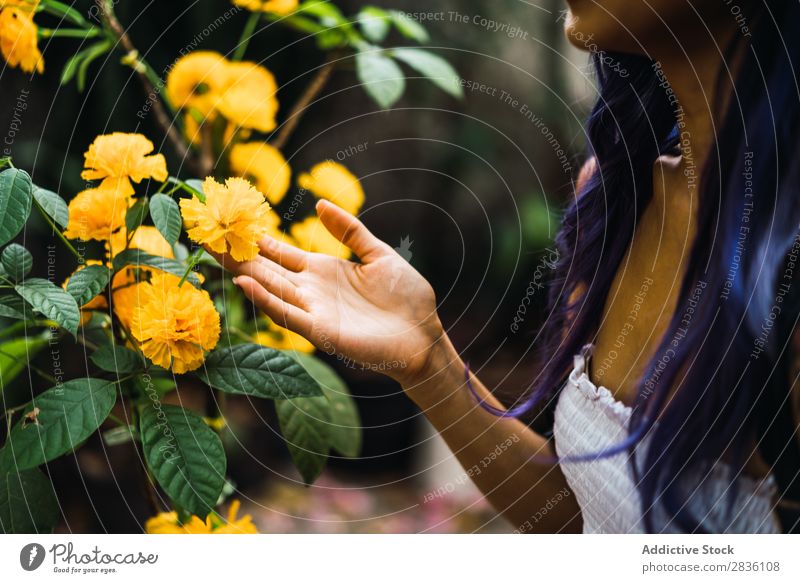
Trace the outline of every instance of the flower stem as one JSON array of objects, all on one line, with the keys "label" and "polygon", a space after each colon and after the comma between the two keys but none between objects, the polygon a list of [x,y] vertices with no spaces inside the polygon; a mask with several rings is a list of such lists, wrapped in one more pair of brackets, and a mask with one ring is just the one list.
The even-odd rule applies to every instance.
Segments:
[{"label": "flower stem", "polygon": [[103,20],[107,28],[132,61],[131,66],[137,74],[145,94],[152,103],[152,108],[157,122],[164,132],[181,160],[186,160],[190,166],[194,163],[188,147],[183,138],[165,109],[165,104],[174,117],[176,113],[171,103],[162,94],[163,82],[146,61],[139,57],[139,53],[119,21],[113,11],[113,3],[109,0],[95,0]]},{"label": "flower stem", "polygon": [[194,188],[187,184],[183,181],[177,178],[169,177],[167,181],[177,186],[169,192],[170,195],[178,189],[182,189],[193,196],[197,197],[201,202],[205,202],[205,195],[200,191]]},{"label": "flower stem", "polygon": [[186,270],[178,283],[178,287],[181,287],[195,267],[197,265],[204,250],[201,246],[195,250],[189,258]]},{"label": "flower stem", "polygon": [[329,55],[325,62],[317,71],[315,75],[303,93],[291,109],[284,124],[275,139],[270,142],[277,149],[283,149],[296,128],[300,120],[307,110],[309,106],[323,89],[329,80],[334,70],[341,59],[341,55],[338,51]]},{"label": "flower stem", "polygon": [[33,199],[34,204],[40,213],[51,227],[53,231],[76,258],[81,265],[85,262],[84,257],[80,254],[63,234],[48,214],[40,205],[36,199]]},{"label": "flower stem", "polygon": [[253,12],[248,19],[243,30],[237,47],[232,57],[232,61],[239,61],[243,58],[252,36],[261,16],[260,12]]},{"label": "flower stem", "polygon": [[122,426],[130,427],[130,424],[112,413],[109,413],[108,418]]},{"label": "flower stem", "polygon": [[83,29],[51,29],[42,28],[38,29],[39,38],[48,38],[57,37],[76,38],[83,39],[96,37],[101,34],[99,30],[95,28]]}]

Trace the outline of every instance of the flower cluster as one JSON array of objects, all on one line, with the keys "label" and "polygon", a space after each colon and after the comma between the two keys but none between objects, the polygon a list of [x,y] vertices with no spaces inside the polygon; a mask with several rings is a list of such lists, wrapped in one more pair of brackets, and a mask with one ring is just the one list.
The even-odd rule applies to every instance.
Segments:
[{"label": "flower cluster", "polygon": [[8,64],[13,67],[18,67],[23,71],[29,73],[35,72],[42,73],[44,69],[44,61],[38,47],[38,29],[33,20],[33,16],[39,4],[39,0],[0,0],[0,51]]},{"label": "flower cluster", "polygon": [[[256,150],[251,143],[232,147],[231,170],[240,175],[253,178],[262,192],[274,194],[267,196],[273,204],[279,204],[284,197],[290,180],[291,169],[276,150],[267,144],[260,144]],[[352,214],[358,214],[365,200],[364,191],[357,177],[341,164],[328,160],[316,165],[307,173],[300,174],[296,181],[302,193],[309,192],[317,198],[330,200]],[[329,233],[317,217],[313,215],[285,226],[279,217],[273,213],[271,229],[269,235],[308,251],[325,254],[346,259],[352,254],[349,249]],[[237,155],[237,148],[246,147],[249,155]]]},{"label": "flower cluster", "polygon": [[85,168],[80,177],[89,180],[103,179],[100,188],[114,191],[123,195],[133,195],[135,191],[130,180],[138,183],[147,178],[163,181],[167,178],[166,160],[162,154],[150,155],[154,148],[152,142],[142,135],[117,132],[111,134],[98,136],[84,155],[85,161]]},{"label": "flower cluster", "polygon": [[259,251],[258,242],[270,229],[275,229],[277,216],[270,212],[270,207],[263,195],[246,180],[241,178],[229,178],[224,185],[209,177],[203,184],[205,200],[201,201],[195,198],[181,200],[180,205],[187,233],[193,241],[203,244],[216,253],[228,253],[236,261],[250,260],[257,256]]},{"label": "flower cluster", "polygon": [[[180,278],[147,266],[126,266],[115,273],[111,283],[111,304],[114,314],[128,337],[151,362],[179,374],[194,370],[202,364],[205,352],[215,348],[220,335],[220,318],[208,293],[189,285],[180,285]],[[67,238],[103,241],[106,252],[104,260],[87,260],[87,264],[107,264],[110,268],[115,257],[127,249],[137,249],[149,255],[170,259],[174,257],[174,249],[155,226],[141,225],[129,233],[126,227],[126,213],[136,200],[134,184],[150,178],[163,181],[167,178],[166,162],[162,154],[152,154],[153,144],[141,134],[114,133],[97,137],[85,154],[84,179],[101,181],[98,186],[84,190],[74,197],[68,206],[69,220],[64,234]],[[106,297],[98,296],[82,306],[82,322],[86,322],[92,311],[109,309]]]},{"label": "flower cluster", "polygon": [[146,282],[137,285],[138,295],[132,309],[130,332],[139,344],[143,354],[155,364],[179,374],[197,369],[202,365],[205,352],[214,349],[220,337],[220,318],[208,293],[189,285],[179,286],[179,277],[159,271]]},{"label": "flower cluster", "polygon": [[168,74],[166,82],[167,97],[176,107],[184,111],[187,135],[193,141],[198,141],[203,127],[211,129],[211,124],[221,117],[230,124],[229,131],[242,130],[272,131],[276,126],[275,117],[278,109],[277,86],[273,75],[265,68],[255,63],[230,61],[219,53],[208,51],[197,51],[188,54],[177,61]]},{"label": "flower cluster", "polygon": [[230,151],[229,165],[232,173],[247,178],[256,185],[272,205],[277,205],[283,200],[290,187],[291,179],[291,169],[279,150],[266,143],[254,142],[240,143],[233,145]]},{"label": "flower cluster", "polygon": [[69,223],[64,235],[72,239],[108,241],[114,233],[124,226],[126,212],[133,202],[134,189],[130,181],[138,182],[146,178],[152,178],[163,181],[167,178],[166,160],[162,154],[150,155],[154,148],[152,142],[140,134],[114,133],[97,137],[85,154],[85,168],[81,175],[86,180],[103,179],[98,187],[86,189],[73,198],[69,205]]},{"label": "flower cluster", "polygon": [[316,165],[307,173],[301,174],[298,178],[298,185],[302,188],[312,192],[317,197],[329,200],[351,214],[357,214],[364,202],[365,198],[364,192],[358,179],[343,166],[335,162],[328,160]]}]

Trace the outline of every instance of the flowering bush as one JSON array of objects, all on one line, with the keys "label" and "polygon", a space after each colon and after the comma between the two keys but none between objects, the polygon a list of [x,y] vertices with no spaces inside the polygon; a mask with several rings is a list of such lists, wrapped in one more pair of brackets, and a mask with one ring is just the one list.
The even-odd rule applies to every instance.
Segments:
[{"label": "flowering bush", "polygon": [[[140,450],[148,486],[162,489],[173,509],[154,508],[145,530],[156,533],[256,532],[250,517],[237,518],[239,501],[231,500],[227,514],[215,513],[230,492],[221,432],[226,428],[223,393],[272,400],[291,456],[306,484],[317,479],[332,448],[344,456],[358,456],[361,438],[358,412],[343,381],[325,364],[313,356],[314,347],[303,338],[262,317],[249,320],[232,283],[213,277],[221,269],[208,252],[245,262],[258,258],[260,239],[273,236],[308,250],[349,258],[350,252],[310,215],[285,224],[274,210],[290,190],[292,172],[281,152],[301,116],[340,62],[353,57],[364,90],[382,107],[390,107],[403,93],[404,77],[396,63],[404,62],[455,96],[460,90],[454,72],[442,58],[418,48],[380,48],[393,26],[402,36],[422,42],[428,38],[423,28],[399,12],[370,7],[347,19],[332,2],[317,0],[234,0],[233,4],[251,12],[231,58],[205,50],[184,55],[171,66],[164,83],[137,51],[115,15],[112,0],[96,0],[99,24],[92,23],[70,5],[50,0],[0,0],[0,49],[7,64],[29,73],[44,71],[45,61],[37,45],[38,38],[63,37],[92,41],[69,60],[60,79],[83,90],[92,62],[110,51],[123,50],[122,62],[139,78],[166,138],[193,179],[170,175],[166,158],[144,134],[115,132],[99,136],[86,148],[82,177],[88,184],[67,203],[58,193],[39,186],[7,157],[0,164],[0,279],[0,390],[28,369],[34,379],[31,402],[3,410],[7,433],[0,452],[0,530],[7,532],[51,531],[59,517],[57,498],[41,466],[80,447],[97,430],[108,447],[131,442]],[[329,57],[279,127],[278,82],[263,65],[243,60],[254,29],[264,19],[313,36]],[[76,260],[74,271],[62,285],[38,276],[31,252],[15,241],[33,212],[42,216]],[[318,197],[332,200],[351,213],[357,213],[366,199],[358,179],[339,163],[323,161],[297,176],[297,185]],[[30,363],[39,351],[58,342],[80,342],[90,357],[89,376],[62,381]],[[162,401],[185,381],[205,387],[210,415]],[[88,258],[76,248],[75,241],[96,241],[97,253]],[[37,28],[47,16],[70,25],[66,28]]]}]

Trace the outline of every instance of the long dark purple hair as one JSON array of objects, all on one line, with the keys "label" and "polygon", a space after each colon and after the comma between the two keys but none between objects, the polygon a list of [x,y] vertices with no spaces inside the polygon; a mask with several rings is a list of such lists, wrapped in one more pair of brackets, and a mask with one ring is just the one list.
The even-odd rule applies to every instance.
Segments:
[{"label": "long dark purple hair", "polygon": [[[800,66],[800,3],[796,0],[756,1],[747,18],[752,36],[739,35],[727,52],[727,63],[735,63],[735,91],[725,110],[707,166],[687,178],[687,188],[694,178],[699,205],[698,226],[675,314],[661,343],[639,383],[627,440],[610,449],[582,458],[588,460],[629,452],[647,530],[658,530],[652,511],[659,504],[675,525],[687,532],[705,532],[702,517],[692,516],[685,504],[692,490],[716,461],[723,459],[733,469],[730,494],[736,492],[739,475],[754,445],[771,467],[782,497],[798,499],[800,463],[795,420],[791,413],[790,359],[794,357],[789,342],[799,314],[800,257],[791,257],[800,247],[800,98],[796,66]],[[539,376],[524,399],[502,414],[518,416],[554,401],[576,354],[595,337],[612,281],[630,244],[639,217],[652,198],[653,165],[658,156],[685,147],[678,124],[680,114],[656,63],[642,56],[611,54],[593,57],[600,93],[587,124],[589,156],[594,159],[593,169],[564,216],[557,242],[561,254],[552,288]],[[797,517],[779,513],[784,530],[795,530]],[[604,63],[615,61],[631,74],[623,78]],[[645,453],[633,449],[645,434],[650,444]]]}]

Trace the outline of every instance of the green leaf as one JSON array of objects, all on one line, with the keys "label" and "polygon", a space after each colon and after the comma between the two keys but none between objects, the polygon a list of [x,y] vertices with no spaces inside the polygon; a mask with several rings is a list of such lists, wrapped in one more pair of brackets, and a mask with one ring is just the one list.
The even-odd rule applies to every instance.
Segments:
[{"label": "green leaf", "polygon": [[315,34],[314,39],[317,45],[320,50],[327,51],[347,45],[347,37],[338,29],[334,28],[330,28]]},{"label": "green leaf", "polygon": [[399,66],[391,59],[380,52],[370,51],[356,53],[356,65],[358,77],[367,92],[381,108],[388,109],[399,100],[405,90],[405,77]]},{"label": "green leaf", "polygon": [[34,358],[48,343],[48,336],[32,336],[30,337],[17,338],[6,342],[0,343],[0,391],[4,390],[5,386],[15,379],[28,365],[28,362]]},{"label": "green leaf", "polygon": [[71,380],[50,389],[35,398],[26,408],[22,418],[14,426],[4,447],[0,452],[0,472],[30,469],[73,450],[92,434],[108,416],[116,401],[116,384],[104,380],[89,378]]},{"label": "green leaf", "polygon": [[83,92],[85,87],[88,68],[93,61],[105,54],[113,47],[112,41],[106,39],[92,45],[83,51],[84,55],[78,67],[77,82],[77,87],[79,92]]},{"label": "green leaf", "polygon": [[145,363],[140,355],[136,352],[125,347],[114,344],[107,344],[98,348],[90,357],[93,363],[100,368],[105,371],[121,374],[126,374],[145,369]]},{"label": "green leaf", "polygon": [[168,242],[172,246],[176,244],[180,235],[182,223],[180,210],[178,204],[170,197],[160,193],[152,196],[149,205],[150,215],[155,226]]},{"label": "green leaf", "polygon": [[186,262],[190,255],[189,248],[188,250],[187,246],[181,243],[176,243],[173,247],[173,252],[176,260],[180,262]]},{"label": "green leaf", "polygon": [[[175,260],[158,256],[151,255],[138,249],[129,249],[117,254],[114,258],[113,263],[114,271],[117,272],[127,266],[141,266],[150,267],[181,277],[184,275],[186,268],[183,264]],[[190,283],[196,287],[200,288],[200,282],[197,274],[192,272],[187,278]]]},{"label": "green leaf", "polygon": [[360,11],[357,18],[360,27],[364,36],[370,41],[376,43],[380,43],[386,38],[391,26],[391,20],[388,12],[380,8],[372,6],[367,6]]},{"label": "green leaf", "polygon": [[202,200],[204,196],[203,181],[198,179],[188,179],[183,181],[186,186],[200,195],[200,199]]},{"label": "green leaf", "polygon": [[6,295],[0,296],[0,317],[24,320],[34,318],[34,314],[22,298],[15,294],[13,295]]},{"label": "green leaf", "polygon": [[100,265],[88,265],[71,275],[67,284],[66,290],[75,300],[79,306],[84,306],[99,294],[109,283],[111,276],[111,272],[106,266]]},{"label": "green leaf", "polygon": [[58,520],[60,514],[58,502],[51,483],[40,470],[35,468],[17,473],[11,472],[0,476],[0,534],[44,534],[52,532]]},{"label": "green leaf", "polygon": [[0,246],[4,245],[14,238],[22,229],[30,213],[32,201],[32,185],[30,177],[25,171],[14,168],[10,168],[0,172]]},{"label": "green leaf", "polygon": [[349,23],[337,6],[329,2],[318,0],[309,0],[299,5],[294,14],[296,15],[303,14],[315,16],[319,19],[322,24],[330,27],[338,25],[343,25]]},{"label": "green leaf", "polygon": [[155,405],[142,407],[140,431],[145,458],[156,479],[170,498],[179,506],[204,519],[213,509],[225,483],[226,460],[221,440],[199,415],[181,407],[162,404],[159,408]]},{"label": "green leaf", "polygon": [[44,0],[40,3],[47,7],[47,11],[53,14],[59,15],[72,22],[84,28],[88,26],[88,23],[79,11],[67,4],[54,0]]},{"label": "green leaf", "polygon": [[66,85],[77,74],[77,84],[78,90],[82,92],[85,87],[85,80],[87,71],[90,64],[95,60],[110,50],[113,46],[110,40],[104,39],[87,47],[75,54],[68,60],[63,69],[60,80],[60,85]]},{"label": "green leaf", "polygon": [[313,483],[322,471],[327,461],[329,450],[329,440],[328,429],[330,425],[329,413],[326,400],[322,398],[306,398],[277,401],[275,405],[280,427],[293,461],[307,485]]},{"label": "green leaf", "polygon": [[65,64],[61,74],[60,81],[59,81],[61,85],[66,85],[76,74],[79,64],[83,57],[82,51],[71,56]]},{"label": "green leaf", "polygon": [[127,233],[131,233],[141,225],[147,215],[147,205],[148,207],[147,199],[142,198],[136,200],[132,206],[127,210],[125,220]]},{"label": "green leaf", "polygon": [[24,247],[16,243],[12,243],[5,248],[0,256],[0,261],[7,275],[15,281],[23,280],[25,276],[29,273],[33,265],[33,258],[30,252]]},{"label": "green leaf", "polygon": [[447,60],[426,50],[414,48],[397,48],[392,51],[393,56],[397,59],[404,62],[422,75],[429,79],[440,88],[449,94],[457,98],[463,97],[463,91],[458,73]]},{"label": "green leaf", "polygon": [[80,320],[80,310],[74,298],[64,290],[49,281],[38,278],[30,278],[23,283],[15,286],[16,290],[32,308],[50,319],[55,321],[76,338],[77,331]]},{"label": "green leaf", "polygon": [[428,33],[424,27],[403,12],[394,10],[390,12],[390,17],[396,28],[402,35],[419,43],[424,43],[428,42],[430,38]]},{"label": "green leaf", "polygon": [[63,229],[67,228],[69,217],[68,207],[66,201],[58,194],[49,190],[38,187],[33,187],[33,195],[34,199],[39,206],[57,225]]},{"label": "green leaf", "polygon": [[293,355],[309,374],[322,388],[327,404],[330,420],[330,424],[327,430],[330,446],[341,454],[347,457],[357,457],[360,453],[362,441],[362,427],[359,413],[356,405],[345,383],[330,366],[313,356],[300,353],[293,353]]},{"label": "green leaf", "polygon": [[255,344],[239,344],[215,350],[207,356],[203,370],[198,371],[198,376],[210,386],[228,393],[241,394],[270,399],[287,399],[322,395],[321,389],[297,361],[287,353]]},{"label": "green leaf", "polygon": [[[166,371],[160,367],[152,366],[149,370],[149,374],[146,378],[141,378],[145,375],[138,375],[133,378],[133,383],[140,398],[140,402],[149,404],[149,399],[155,394],[160,398],[177,388],[176,382],[176,378],[170,371]],[[157,371],[163,372],[171,376],[157,376],[153,373]]]}]

